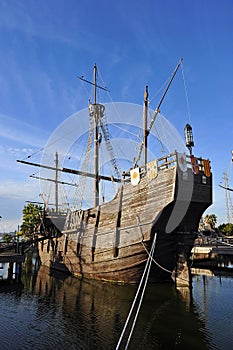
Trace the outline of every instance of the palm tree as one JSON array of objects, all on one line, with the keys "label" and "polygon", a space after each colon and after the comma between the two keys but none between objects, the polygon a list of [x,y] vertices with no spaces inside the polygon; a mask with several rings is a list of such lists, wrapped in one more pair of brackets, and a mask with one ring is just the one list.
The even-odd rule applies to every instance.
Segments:
[{"label": "palm tree", "polygon": [[207,214],[204,218],[204,222],[208,224],[209,225],[211,229],[215,229],[215,226],[217,222],[217,216],[214,214]]}]

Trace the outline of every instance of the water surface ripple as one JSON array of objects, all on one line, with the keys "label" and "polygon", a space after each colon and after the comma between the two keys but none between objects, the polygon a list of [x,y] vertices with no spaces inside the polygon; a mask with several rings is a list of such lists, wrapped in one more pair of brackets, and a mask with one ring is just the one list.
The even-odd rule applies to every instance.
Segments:
[{"label": "water surface ripple", "polygon": [[[35,275],[23,274],[21,284],[0,282],[0,327],[1,333],[0,350],[24,350],[76,349],[80,350],[95,349],[115,349],[136,292],[136,286],[115,285],[93,281],[83,281],[70,277],[58,275],[51,275],[47,269],[41,267]],[[188,349],[192,350],[217,349],[231,350],[233,341],[233,320],[232,316],[233,304],[232,292],[233,288],[233,277],[201,276],[193,276],[193,286],[191,295],[186,292],[176,290],[174,286],[157,284],[147,286],[145,296],[135,329],[128,349],[140,350],[159,349]],[[123,340],[121,349],[124,349],[129,331]]]}]

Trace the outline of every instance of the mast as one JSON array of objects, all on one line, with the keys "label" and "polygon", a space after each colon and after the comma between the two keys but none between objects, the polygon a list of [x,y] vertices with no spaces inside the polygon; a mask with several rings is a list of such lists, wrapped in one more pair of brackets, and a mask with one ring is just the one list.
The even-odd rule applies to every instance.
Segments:
[{"label": "mast", "polygon": [[94,205],[95,207],[99,205],[99,179],[98,175],[99,167],[99,144],[98,140],[99,126],[99,117],[97,111],[97,103],[96,99],[97,89],[97,67],[95,63],[94,68],[94,114],[93,114],[95,126],[94,127],[94,172],[95,176],[94,187]]},{"label": "mast", "polygon": [[[89,177],[94,179],[94,206],[99,206],[99,184],[100,180],[104,180],[114,182],[121,183],[122,181],[118,170],[116,161],[112,155],[111,160],[116,176],[118,177],[99,175],[99,153],[102,136],[100,133],[100,127],[102,129],[107,146],[108,151],[112,153],[112,147],[109,138],[109,134],[108,129],[106,125],[104,125],[104,120],[105,108],[103,104],[97,103],[97,89],[99,89],[110,92],[106,87],[101,86],[97,84],[97,66],[95,63],[94,68],[94,74],[92,82],[86,79],[85,80],[84,76],[77,77],[81,80],[91,85],[93,85],[94,89],[94,102],[89,104],[89,115],[92,120],[90,131],[90,142],[92,147],[93,135],[94,132],[94,173],[90,173],[86,171],[79,171],[74,169],[64,168],[58,168],[58,157],[56,152],[55,165],[54,167],[30,162],[21,160],[16,161],[28,165],[37,166],[48,169],[55,170],[55,179],[49,179],[41,178],[39,179],[55,182],[55,194],[56,212],[58,209],[58,183],[72,185],[66,182],[58,181],[58,172],[62,172]],[[38,178],[40,177],[32,176],[31,177]],[[75,186],[78,186],[76,184],[72,184]]]},{"label": "mast", "polygon": [[58,211],[58,154],[56,151],[55,156],[55,208],[57,214]]},{"label": "mast", "polygon": [[229,190],[229,180],[226,172],[223,173],[224,177],[224,182],[225,194],[226,206],[227,222],[230,223],[232,222],[233,216],[233,208],[230,193],[228,192]]},{"label": "mast", "polygon": [[95,63],[94,68],[94,77],[93,82],[86,80],[83,76],[79,77],[82,80],[94,86],[94,104],[90,103],[88,107],[89,109],[89,114],[92,119],[93,117],[94,123],[94,173],[95,177],[94,186],[94,206],[98,206],[99,204],[99,183],[100,179],[99,172],[99,150],[100,146],[101,138],[99,138],[99,127],[101,123],[100,119],[104,116],[105,108],[105,107],[97,102],[97,88],[106,91],[108,91],[106,87],[103,87],[97,84],[97,67]]},{"label": "mast", "polygon": [[[149,134],[155,121],[157,116],[160,111],[159,109],[164,99],[171,84],[179,68],[182,63],[182,58],[181,58],[172,75],[161,98],[157,107],[154,113],[148,128],[147,129],[147,138]],[[138,157],[134,165],[134,167],[138,166],[138,163],[141,157],[141,154],[143,150],[144,146],[144,138],[143,140],[140,147]]]},{"label": "mast", "polygon": [[[98,140],[99,126],[99,122],[97,113],[95,113],[95,119],[94,138],[94,172],[95,176],[94,191],[94,205],[95,207],[99,205],[99,180],[98,176],[99,166],[99,144]],[[97,67],[95,63],[94,68],[94,106],[96,106],[96,92],[97,94],[96,87],[97,71]]]},{"label": "mast", "polygon": [[144,97],[144,114],[143,112],[144,120],[144,153],[144,165],[146,168],[147,160],[147,138],[148,134],[147,125],[148,107],[148,87],[147,85],[145,90]]}]

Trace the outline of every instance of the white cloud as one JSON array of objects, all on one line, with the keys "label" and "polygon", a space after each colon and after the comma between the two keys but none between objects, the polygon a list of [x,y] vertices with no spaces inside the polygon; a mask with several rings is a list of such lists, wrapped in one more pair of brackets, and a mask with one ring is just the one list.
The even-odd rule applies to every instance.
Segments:
[{"label": "white cloud", "polygon": [[[57,12],[64,11],[61,6],[67,7],[67,3],[62,4],[42,3],[37,2],[31,3],[27,1],[12,3],[0,1],[0,27],[19,32],[29,39],[30,39],[33,44],[35,38],[41,38],[55,42],[54,41],[76,46],[78,40],[72,40],[69,33],[66,34],[66,26],[69,28],[69,24],[73,18],[71,17],[69,22],[65,26],[59,26],[58,16],[54,15]],[[78,15],[81,17],[81,7]],[[75,26],[77,22],[77,15],[75,18]],[[58,23],[55,23],[57,19]]]},{"label": "white cloud", "polygon": [[26,200],[31,198],[32,196],[35,197],[35,195],[39,195],[39,186],[38,182],[34,181],[22,182],[7,181],[5,182],[0,184],[0,197],[1,199],[5,198],[9,198],[13,201],[14,200],[22,199]]},{"label": "white cloud", "polygon": [[13,155],[18,157],[22,156],[22,154],[25,156],[27,156],[31,154],[32,152],[33,154],[33,149],[31,148],[21,148],[11,147],[7,149],[7,152]]},{"label": "white cloud", "polygon": [[11,180],[6,181],[2,181],[0,184],[0,214],[2,218],[0,222],[0,232],[7,232],[16,230],[17,226],[21,224],[22,216],[22,210],[27,200],[34,201],[40,201],[39,195],[40,189],[39,182],[33,180],[26,182],[18,182]]},{"label": "white cloud", "polygon": [[21,217],[13,219],[7,219],[5,221],[3,217],[0,222],[0,233],[5,233],[17,231],[19,226],[21,225]]},{"label": "white cloud", "polygon": [[[0,126],[1,124],[0,132],[0,136],[5,139],[13,141],[18,142],[23,145],[22,149],[25,149],[25,145],[29,145],[35,147],[39,147],[44,146],[49,135],[48,135],[46,131],[35,127],[31,125],[20,120],[20,121],[14,118],[1,114],[0,115]],[[12,149],[15,147],[13,145]]]}]

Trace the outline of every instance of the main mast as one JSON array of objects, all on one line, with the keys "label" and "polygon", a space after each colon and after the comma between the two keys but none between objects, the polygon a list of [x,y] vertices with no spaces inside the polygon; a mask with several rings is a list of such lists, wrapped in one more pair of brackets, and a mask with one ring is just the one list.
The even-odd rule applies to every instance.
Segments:
[{"label": "main mast", "polygon": [[55,156],[55,208],[57,214],[58,212],[58,205],[59,207],[58,200],[58,154],[56,151]]},{"label": "main mast", "polygon": [[101,88],[97,85],[97,67],[95,63],[94,68],[94,79],[93,83],[94,87],[94,102],[93,104],[89,103],[89,113],[91,118],[93,118],[94,122],[94,173],[95,177],[94,184],[94,205],[95,207],[99,205],[99,183],[100,179],[99,174],[99,152],[100,142],[101,138],[99,138],[99,130],[100,120],[103,116],[105,111],[105,107],[102,105],[97,103],[97,88]]},{"label": "main mast", "polygon": [[147,140],[148,132],[147,128],[148,106],[148,87],[147,85],[145,90],[144,97],[144,109],[143,113],[144,117],[144,143],[144,165],[146,168],[147,160]]},{"label": "main mast", "polygon": [[96,103],[97,103],[96,97],[97,91],[96,92],[97,67],[95,63],[94,68],[94,104],[96,112],[94,117],[95,119],[94,138],[94,172],[95,176],[94,195],[94,205],[95,207],[99,205],[99,180],[98,176],[99,170],[99,145],[98,141],[99,125],[99,116],[97,112],[97,107]]},{"label": "main mast", "polygon": [[103,120],[100,119],[104,117],[105,109],[104,105],[97,103],[97,88],[106,91],[110,91],[105,87],[103,87],[97,84],[97,67],[95,63],[94,68],[94,76],[92,81],[86,80],[83,75],[78,78],[87,83],[94,86],[94,102],[89,104],[89,114],[92,119],[93,123],[91,123],[90,129],[91,139],[94,131],[94,173],[72,169],[66,168],[58,168],[58,155],[56,152],[55,159],[55,166],[44,165],[26,161],[22,160],[17,160],[17,162],[33,166],[41,167],[46,169],[55,170],[55,179],[43,178],[38,177],[33,175],[31,177],[44,180],[49,181],[55,182],[55,201],[56,211],[58,211],[58,183],[76,186],[78,184],[72,184],[67,182],[59,181],[58,178],[58,172],[63,172],[78,175],[89,177],[94,179],[94,206],[98,206],[100,201],[99,200],[99,184],[100,180],[102,180],[120,183],[122,181],[119,174],[116,161],[112,153],[111,161],[116,175],[116,177],[112,176],[107,176],[99,174],[99,152],[101,140],[100,127],[102,128],[104,138],[108,148],[108,152],[112,152],[112,147],[109,139],[107,126],[103,124]]}]

